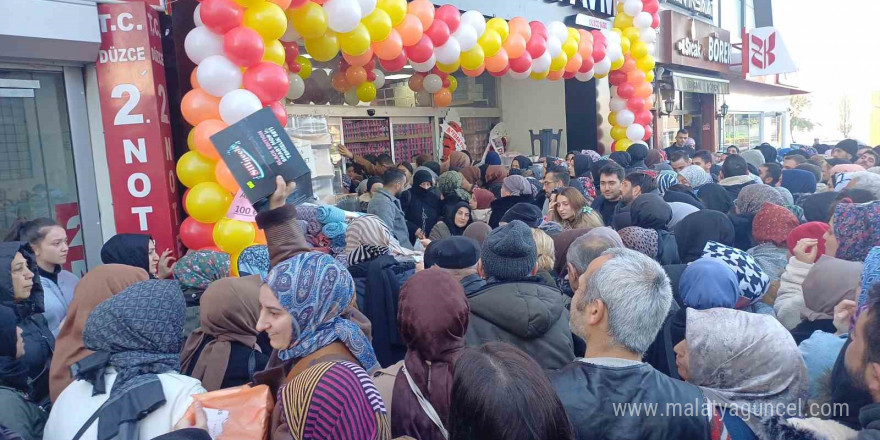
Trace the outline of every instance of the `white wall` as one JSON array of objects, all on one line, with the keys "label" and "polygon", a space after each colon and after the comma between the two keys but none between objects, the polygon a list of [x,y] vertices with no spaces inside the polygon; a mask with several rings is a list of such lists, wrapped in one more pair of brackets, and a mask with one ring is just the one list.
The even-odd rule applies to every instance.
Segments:
[{"label": "white wall", "polygon": [[[536,132],[541,129],[563,130],[561,151],[567,151],[567,143],[564,81],[550,81],[516,80],[509,77],[504,77],[499,80],[500,92],[500,104],[502,112],[502,120],[507,126],[511,134],[509,150],[531,155],[531,144],[530,128]],[[536,154],[538,148],[536,143]]]},{"label": "white wall", "polygon": [[94,1],[74,0],[59,1],[47,0],[0,0],[0,56],[13,58],[44,59],[89,62],[93,62],[97,57],[100,38],[97,8]]}]

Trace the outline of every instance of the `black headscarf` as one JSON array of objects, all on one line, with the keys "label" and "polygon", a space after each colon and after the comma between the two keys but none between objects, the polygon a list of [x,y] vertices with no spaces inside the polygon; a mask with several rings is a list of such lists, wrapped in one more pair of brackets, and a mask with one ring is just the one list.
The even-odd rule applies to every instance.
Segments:
[{"label": "black headscarf", "polygon": [[760,151],[764,157],[766,163],[775,163],[778,155],[777,149],[766,143],[762,144],[755,148]]},{"label": "black headscarf", "polygon": [[668,188],[662,199],[668,203],[675,202],[685,203],[695,207],[698,209],[706,209],[705,205],[699,200],[689,187],[682,185],[673,185],[672,187]]},{"label": "black headscarf", "polygon": [[699,198],[706,207],[706,209],[712,210],[724,213],[730,212],[734,205],[729,192],[721,185],[714,183],[709,183],[700,187],[698,194]]},{"label": "black headscarf", "polygon": [[149,235],[141,234],[117,234],[109,239],[102,248],[101,253],[101,259],[104,264],[121,264],[140,268],[150,273],[149,252],[149,244],[152,239]]},{"label": "black headscarf", "polygon": [[635,143],[630,146],[626,151],[630,156],[632,161],[630,167],[636,168],[639,167],[647,167],[644,161],[648,154],[648,149],[646,145],[639,143]]},{"label": "black headscarf", "polygon": [[598,186],[601,179],[601,174],[600,172],[602,168],[610,162],[608,159],[602,159],[592,164],[591,169],[594,184],[597,185],[597,190],[602,190]]},{"label": "black headscarf", "polygon": [[624,168],[628,168],[632,162],[631,156],[626,152],[619,151],[610,154],[609,159],[615,162],[619,165]]},{"label": "black headscarf", "polygon": [[801,204],[804,211],[804,215],[807,222],[818,222],[829,223],[832,216],[831,207],[840,193],[834,192],[821,192],[805,197]]},{"label": "black headscarf", "polygon": [[734,226],[726,214],[714,210],[706,209],[687,216],[676,225],[673,230],[678,247],[679,255],[682,263],[686,264],[701,258],[706,244],[710,240],[730,246],[734,245],[735,235]]},{"label": "black headscarf", "polygon": [[438,162],[434,161],[430,161],[423,164],[424,167],[431,169],[435,174],[439,176],[441,173],[441,166]]},{"label": "black headscarf", "polygon": [[429,182],[433,184],[433,177],[429,171],[423,170],[419,170],[414,173],[412,181],[412,188],[419,188],[422,183]]},{"label": "black headscarf", "polygon": [[11,308],[0,306],[0,384],[22,391],[28,392],[27,375],[28,371],[26,366],[16,358],[17,342],[18,338],[17,333],[17,317],[15,313]]},{"label": "black headscarf", "polygon": [[408,202],[404,208],[404,212],[407,222],[413,224],[414,228],[411,232],[411,239],[414,238],[415,229],[421,229],[427,237],[440,217],[441,201],[438,195],[430,189],[426,190],[420,186],[425,182],[432,182],[433,177],[427,170],[420,170],[414,174],[412,187],[408,190],[409,196]]},{"label": "black headscarf", "polygon": [[524,156],[520,155],[521,156],[516,156],[513,160],[517,162],[518,163],[521,170],[526,170],[530,168],[533,164],[531,160]]},{"label": "black headscarf", "polygon": [[[460,202],[448,207],[443,220],[449,230],[451,236],[461,236],[466,228],[473,222],[473,214],[469,204],[465,202]],[[468,222],[463,228],[459,228],[455,223],[455,218],[458,211],[461,207],[467,208],[470,215]]]},{"label": "black headscarf", "polygon": [[574,159],[573,157],[574,165],[575,177],[591,177],[591,168],[593,163],[591,158],[584,154],[575,154]]},{"label": "black headscarf", "polygon": [[[0,247],[0,306],[5,306],[15,311],[20,321],[25,319],[32,315],[45,312],[43,290],[40,283],[39,270],[30,245],[22,242],[1,242]],[[30,296],[25,301],[15,302],[14,291],[11,275],[11,266],[16,253],[21,253],[25,259],[28,269],[34,274],[33,283]]]},{"label": "black headscarf", "polygon": [[641,194],[631,205],[630,210],[631,225],[642,228],[660,230],[666,230],[668,224],[672,217],[672,209],[658,194]]}]

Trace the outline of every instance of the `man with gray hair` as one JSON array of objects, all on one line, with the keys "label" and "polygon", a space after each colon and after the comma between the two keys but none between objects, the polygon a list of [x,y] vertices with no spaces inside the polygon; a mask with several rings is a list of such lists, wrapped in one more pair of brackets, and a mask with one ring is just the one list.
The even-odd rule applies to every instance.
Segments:
[{"label": "man with gray hair", "polygon": [[880,175],[866,171],[859,171],[851,174],[852,180],[849,186],[849,188],[865,190],[873,194],[876,199],[880,199]]},{"label": "man with gray hair", "polygon": [[549,375],[558,395],[566,410],[577,438],[629,439],[637,437],[643,439],[724,439],[728,437],[720,418],[698,387],[668,377],[641,360],[643,356],[653,342],[665,319],[672,302],[670,282],[662,267],[654,260],[638,252],[623,248],[612,248],[592,261],[580,279],[572,304],[570,323],[572,331],[586,341],[587,349],[584,357]]},{"label": "man with gray hair", "polygon": [[574,241],[569,248],[566,255],[567,263],[567,275],[572,291],[577,291],[579,286],[579,279],[586,271],[588,266],[597,258],[610,248],[623,248],[624,245],[618,233],[611,228],[607,227],[601,227],[592,230]]}]

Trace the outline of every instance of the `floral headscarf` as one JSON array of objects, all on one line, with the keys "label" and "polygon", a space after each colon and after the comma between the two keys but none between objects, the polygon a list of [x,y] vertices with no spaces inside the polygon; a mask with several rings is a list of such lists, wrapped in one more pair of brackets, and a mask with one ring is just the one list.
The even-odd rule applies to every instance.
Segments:
[{"label": "floral headscarf", "polygon": [[859,306],[867,304],[868,294],[871,288],[875,283],[880,282],[880,246],[874,246],[871,250],[865,260],[861,278],[861,292],[859,298]]},{"label": "floral headscarf", "polygon": [[681,170],[680,174],[689,182],[691,188],[696,189],[704,185],[712,182],[712,178],[702,167],[695,165],[691,165]]},{"label": "floral headscarf", "polygon": [[205,290],[212,282],[229,276],[231,264],[229,255],[225,253],[210,251],[193,251],[182,257],[174,266],[174,276],[180,283],[181,287]]},{"label": "floral headscarf", "polygon": [[265,278],[270,268],[270,260],[267,245],[254,245],[244,249],[239,256],[237,263],[239,275],[242,277],[250,275],[260,275]]},{"label": "floral headscarf", "polygon": [[465,201],[469,201],[471,196],[468,192],[462,189],[463,175],[456,171],[447,171],[440,176],[437,181],[437,187],[441,193],[446,196],[454,194]]},{"label": "floral headscarf", "polygon": [[788,235],[799,226],[798,218],[787,209],[783,207],[769,203],[765,203],[754,218],[752,231],[754,240],[758,244],[770,242],[777,246],[785,246]]},{"label": "floral headscarf", "polygon": [[771,186],[763,184],[752,184],[743,188],[735,201],[735,205],[739,214],[744,215],[755,214],[763,207],[764,203],[770,203],[782,206],[785,204],[781,194]]},{"label": "floral headscarf", "polygon": [[353,302],[355,291],[354,282],[349,272],[344,266],[328,255],[314,252],[306,252],[284,261],[272,269],[265,281],[286,311],[293,317],[293,327],[292,342],[289,348],[279,351],[279,359],[286,360],[302,358],[336,341],[342,341],[366,371],[372,372],[379,367],[374,351],[368,339],[356,324],[342,316],[344,309]]},{"label": "floral headscarf", "polygon": [[834,235],[840,244],[835,257],[850,261],[863,261],[874,246],[880,246],[880,201],[862,204],[848,203],[839,203],[835,210],[833,221]]}]

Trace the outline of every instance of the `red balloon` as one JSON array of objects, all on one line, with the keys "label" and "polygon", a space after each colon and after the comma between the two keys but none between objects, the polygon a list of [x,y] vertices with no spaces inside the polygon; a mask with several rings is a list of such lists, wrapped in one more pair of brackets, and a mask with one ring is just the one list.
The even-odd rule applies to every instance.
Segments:
[{"label": "red balloon", "polygon": [[285,108],[281,103],[276,101],[267,106],[270,107],[282,126],[283,127],[287,125],[288,120],[288,116]]},{"label": "red balloon", "polygon": [[292,0],[291,4],[289,5],[288,9],[296,9],[301,7],[305,5],[310,0]]},{"label": "red balloon", "polygon": [[449,25],[444,21],[435,19],[432,24],[424,33],[424,35],[428,36],[436,47],[444,45],[449,39],[451,35]]},{"label": "red balloon", "polygon": [[531,56],[528,52],[524,52],[522,57],[517,58],[509,60],[509,66],[512,71],[518,73],[523,73],[528,71],[532,64],[533,60]]},{"label": "red balloon", "polygon": [[545,25],[539,21],[530,21],[529,25],[531,29],[533,39],[535,35],[542,36],[544,40],[548,40],[549,36],[547,29]]},{"label": "red balloon", "polygon": [[298,74],[301,70],[301,66],[297,63],[295,59],[293,60],[286,60],[290,73]]},{"label": "red balloon", "polygon": [[608,76],[610,84],[614,86],[619,86],[627,81],[627,75],[623,72],[618,70],[616,71],[612,71]]},{"label": "red balloon", "polygon": [[254,93],[264,105],[279,101],[285,97],[288,91],[289,85],[289,80],[287,74],[282,67],[270,62],[262,62],[247,69],[243,76],[243,84],[244,88]]},{"label": "red balloon", "polygon": [[656,0],[644,0],[643,7],[643,11],[646,12],[653,14],[658,12],[659,10],[659,2]]},{"label": "red balloon", "polygon": [[563,74],[563,78],[567,80],[570,79],[574,78],[576,76],[577,72],[566,72]]},{"label": "red balloon", "polygon": [[441,78],[441,80],[444,80],[448,78],[449,74],[445,72],[438,70],[440,69],[435,67],[436,72],[433,72]]},{"label": "red balloon", "polygon": [[581,73],[586,73],[590,72],[593,68],[595,64],[593,59],[590,57],[582,59],[584,60],[578,72]]},{"label": "red balloon", "polygon": [[634,96],[635,89],[630,83],[624,83],[617,87],[617,95],[623,99],[628,100]]},{"label": "red balloon", "polygon": [[448,26],[450,34],[456,32],[461,22],[461,15],[459,11],[455,6],[449,5],[443,5],[435,11],[435,21],[438,20],[445,22]]},{"label": "red balloon", "polygon": [[502,77],[506,75],[510,70],[510,67],[508,66],[501,71],[497,72],[489,72],[490,74],[491,75],[495,77]]},{"label": "red balloon", "polygon": [[428,61],[433,55],[434,49],[434,45],[429,37],[424,34],[419,41],[414,45],[405,48],[405,51],[407,58],[416,63],[423,63]]},{"label": "red balloon", "polygon": [[284,47],[285,53],[285,59],[289,62],[296,59],[300,54],[298,43],[294,41],[295,42],[282,42],[282,46]]},{"label": "red balloon", "polygon": [[369,70],[371,71],[367,71],[367,80],[368,82],[372,82],[376,80],[377,77],[373,70]]},{"label": "red balloon", "polygon": [[244,9],[231,0],[202,0],[200,10],[200,17],[204,25],[213,32],[221,35],[236,27],[241,25],[243,20]]},{"label": "red balloon", "polygon": [[648,141],[652,138],[653,134],[652,128],[649,126],[645,126],[645,135],[642,140],[644,141]]},{"label": "red balloon", "polygon": [[526,53],[530,54],[533,59],[541,57],[546,51],[547,47],[547,43],[546,38],[534,33],[533,34],[532,38],[527,42],[526,47]]},{"label": "red balloon", "polygon": [[597,63],[604,59],[606,55],[606,48],[605,44],[594,43],[594,46],[592,56],[594,63]]},{"label": "red balloon", "polygon": [[367,71],[372,71],[376,69],[376,58],[374,57],[368,62],[363,66]]},{"label": "red balloon", "polygon": [[641,125],[646,126],[650,125],[653,121],[653,114],[648,110],[644,110],[636,113],[635,123]]},{"label": "red balloon", "polygon": [[632,97],[627,102],[627,108],[634,113],[638,114],[646,109],[647,105],[644,99],[637,97]]},{"label": "red balloon", "polygon": [[223,42],[224,53],[228,59],[237,65],[244,67],[249,67],[258,63],[262,60],[265,49],[265,44],[259,33],[249,27],[239,26],[229,31],[224,35]]},{"label": "red balloon", "polygon": [[181,223],[180,230],[180,239],[185,246],[190,249],[201,249],[205,247],[214,246],[213,233],[214,224],[197,222],[193,217],[188,217]]},{"label": "red balloon", "polygon": [[652,14],[652,23],[651,28],[655,29],[659,28],[660,24],[660,19],[659,14],[655,12],[655,13]]},{"label": "red balloon", "polygon": [[380,63],[383,69],[388,72],[397,72],[401,70],[406,66],[407,62],[407,57],[405,53],[401,53],[396,59],[388,61],[380,59]]},{"label": "red balloon", "polygon": [[451,82],[448,77],[442,80],[443,88],[448,88],[451,86]]}]

